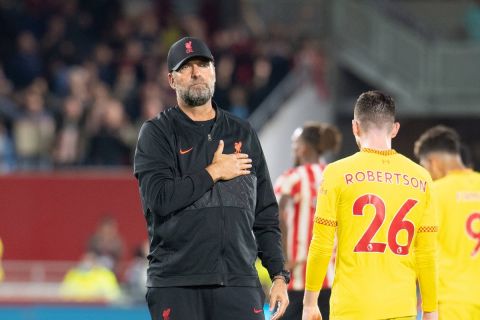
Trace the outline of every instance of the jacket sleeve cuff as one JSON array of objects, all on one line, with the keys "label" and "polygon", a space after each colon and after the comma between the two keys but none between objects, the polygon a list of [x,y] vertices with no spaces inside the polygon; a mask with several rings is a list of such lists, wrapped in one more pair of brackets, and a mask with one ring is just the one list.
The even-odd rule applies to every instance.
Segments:
[{"label": "jacket sleeve cuff", "polygon": [[270,262],[268,266],[266,266],[270,276],[270,278],[272,278],[276,275],[283,271],[285,269],[283,261],[273,261],[275,262]]},{"label": "jacket sleeve cuff", "polygon": [[200,171],[190,175],[191,180],[192,179],[194,187],[194,190],[199,192],[202,194],[204,193],[213,187],[214,183],[212,178],[206,169],[204,169]]}]

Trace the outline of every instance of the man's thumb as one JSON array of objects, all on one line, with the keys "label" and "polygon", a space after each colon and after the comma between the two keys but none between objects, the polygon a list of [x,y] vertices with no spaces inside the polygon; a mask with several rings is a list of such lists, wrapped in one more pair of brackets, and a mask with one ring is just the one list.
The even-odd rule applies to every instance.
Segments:
[{"label": "man's thumb", "polygon": [[215,154],[218,155],[222,154],[224,149],[224,141],[222,140],[220,140],[218,146],[217,150],[216,150]]}]

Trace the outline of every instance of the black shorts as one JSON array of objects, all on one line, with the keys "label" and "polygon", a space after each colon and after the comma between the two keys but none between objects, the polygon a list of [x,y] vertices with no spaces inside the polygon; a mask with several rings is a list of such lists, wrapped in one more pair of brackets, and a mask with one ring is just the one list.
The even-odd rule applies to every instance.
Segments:
[{"label": "black shorts", "polygon": [[209,286],[197,286],[193,287],[160,287],[148,288],[146,298],[152,320],[222,320],[226,319],[233,320],[257,320],[265,318],[263,309],[265,296],[261,288],[251,287],[231,287]]},{"label": "black shorts", "polygon": [[[304,291],[292,291],[288,291],[288,293],[290,302],[282,319],[283,320],[301,320],[302,316],[303,308],[303,303]],[[331,289],[322,289],[319,296],[318,300],[318,304],[322,315],[323,320],[329,320],[329,302],[331,293]]]}]

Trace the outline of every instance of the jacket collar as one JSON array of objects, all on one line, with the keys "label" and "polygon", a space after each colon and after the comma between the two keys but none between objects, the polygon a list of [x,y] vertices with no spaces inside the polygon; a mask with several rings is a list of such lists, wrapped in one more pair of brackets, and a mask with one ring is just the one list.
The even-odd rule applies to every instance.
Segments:
[{"label": "jacket collar", "polygon": [[[190,118],[187,114],[184,113],[178,105],[177,105],[173,108],[179,113],[180,117],[186,121],[191,124],[196,125],[196,122]],[[217,123],[224,113],[222,109],[218,107],[216,103],[212,100],[212,105],[215,111],[215,122]]]}]

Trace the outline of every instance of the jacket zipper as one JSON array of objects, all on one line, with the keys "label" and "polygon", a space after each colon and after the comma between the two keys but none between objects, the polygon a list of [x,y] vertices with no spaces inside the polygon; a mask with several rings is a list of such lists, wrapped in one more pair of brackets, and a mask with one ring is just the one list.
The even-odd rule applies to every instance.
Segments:
[{"label": "jacket zipper", "polygon": [[[214,190],[215,188],[219,199],[221,210],[220,232],[221,236],[220,241],[220,267],[221,279],[219,284],[224,287],[225,283],[225,266],[224,262],[225,250],[225,216],[222,198],[220,192],[219,188],[214,186]],[[218,121],[218,116],[211,129],[207,136],[208,143],[213,141],[212,137]],[[209,159],[207,159],[207,163],[209,163]],[[208,152],[207,155],[208,158]]]},{"label": "jacket zipper", "polygon": [[225,219],[225,215],[223,203],[221,195],[219,190],[217,187],[216,191],[219,198],[221,209],[221,220],[220,222],[221,226],[221,230],[220,235],[221,233],[220,246],[220,266],[222,278],[220,282],[220,285],[225,285],[225,266],[224,262],[225,250]]},{"label": "jacket zipper", "polygon": [[219,122],[219,117],[217,116],[213,125],[210,131],[207,135],[207,139],[210,143],[212,141],[212,137],[215,129],[217,125],[218,120]]}]

